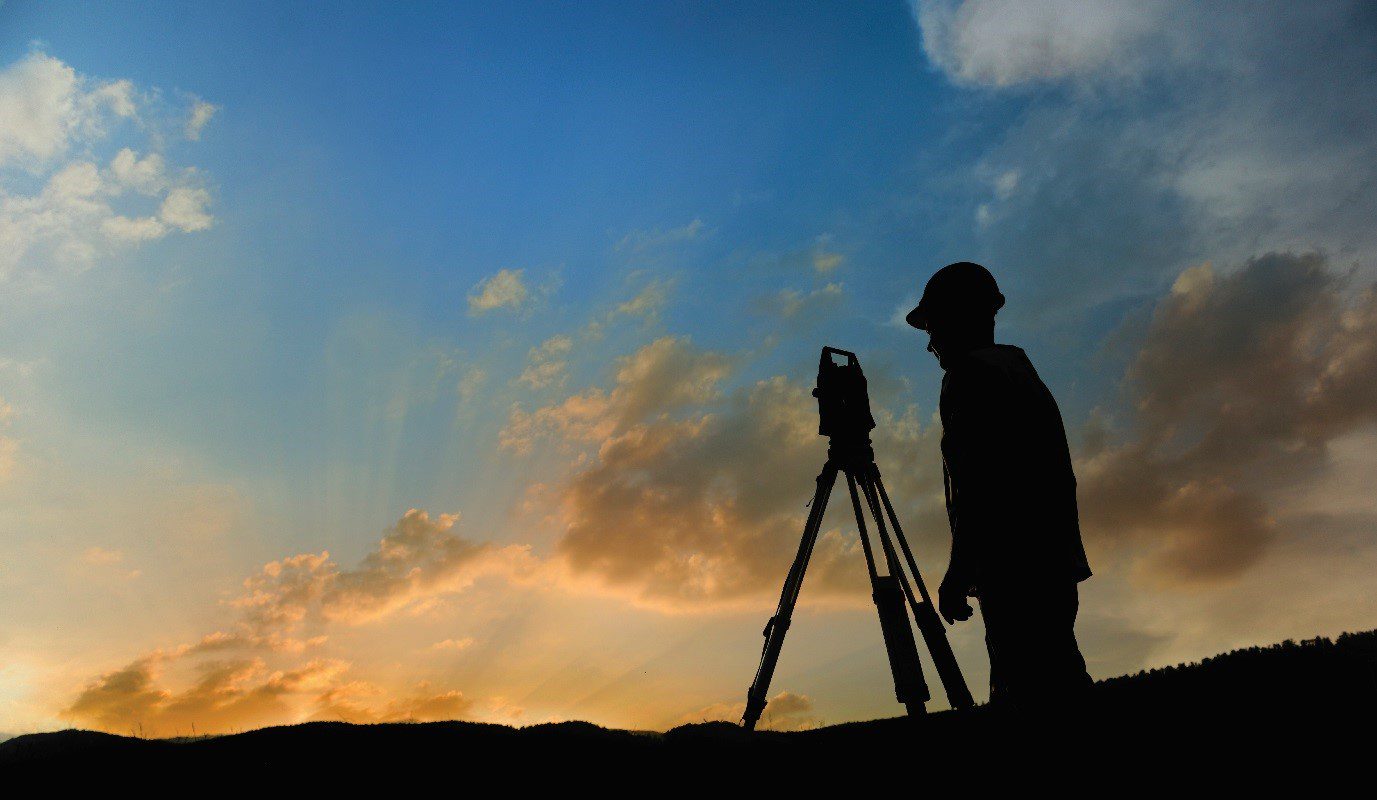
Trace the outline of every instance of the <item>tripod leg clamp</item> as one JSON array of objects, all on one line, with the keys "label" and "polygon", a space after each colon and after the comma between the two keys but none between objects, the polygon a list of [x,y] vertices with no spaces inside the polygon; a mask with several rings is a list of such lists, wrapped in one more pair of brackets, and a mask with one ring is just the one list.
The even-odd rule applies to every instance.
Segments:
[{"label": "tripod leg clamp", "polygon": [[774,631],[777,626],[781,635],[787,632],[790,622],[788,619],[782,619],[777,615],[771,617],[764,628],[762,634],[764,638],[769,639]]}]

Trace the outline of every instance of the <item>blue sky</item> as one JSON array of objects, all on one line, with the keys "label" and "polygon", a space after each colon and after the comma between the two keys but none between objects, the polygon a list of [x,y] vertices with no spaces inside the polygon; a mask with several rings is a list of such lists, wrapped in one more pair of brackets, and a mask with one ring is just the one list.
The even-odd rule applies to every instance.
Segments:
[{"label": "blue sky", "polygon": [[[141,714],[175,728],[185,707],[230,726],[323,716],[458,715],[523,722],[574,716],[661,728],[699,712],[729,715],[755,658],[757,623],[783,573],[822,452],[806,391],[822,343],[860,351],[883,410],[879,454],[936,581],[946,558],[932,418],[940,374],[920,335],[895,323],[933,269],[958,258],[986,262],[1010,298],[999,336],[1026,348],[1061,402],[1078,457],[1084,521],[1097,570],[1081,631],[1098,677],[1258,640],[1363,626],[1375,609],[1363,598],[1326,603],[1307,577],[1335,571],[1335,547],[1353,552],[1333,586],[1372,560],[1370,462],[1370,329],[1377,106],[1372,13],[1356,3],[1200,7],[1169,2],[923,2],[853,4],[199,4],[0,4],[0,281],[0,397],[4,398],[0,600],[24,609],[0,633],[0,729],[123,724],[133,698],[107,701],[119,675],[142,680]],[[884,667],[852,569],[855,543],[839,518],[812,615],[780,677],[797,725],[887,713]],[[277,674],[305,676],[267,708],[227,704],[227,687],[265,685]],[[953,634],[977,685],[983,670],[978,624]],[[1284,612],[1258,600],[1281,581]]]},{"label": "blue sky", "polygon": [[[132,363],[116,363],[101,349],[83,355],[111,372],[98,385],[128,384],[133,415],[175,391],[192,399],[157,416],[158,431],[199,440],[197,449],[229,470],[256,466],[264,449],[278,450],[286,471],[319,470],[326,451],[319,406],[324,349],[343,318],[360,313],[412,342],[443,341],[467,350],[520,359],[528,345],[569,327],[641,269],[673,275],[679,301],[665,311],[665,328],[689,333],[702,346],[736,348],[744,316],[759,334],[771,324],[751,312],[761,296],[786,287],[811,292],[820,281],[781,261],[805,261],[814,249],[835,251],[868,277],[851,283],[847,316],[803,341],[786,343],[768,361],[805,371],[817,337],[873,336],[932,265],[956,255],[971,236],[972,203],[944,184],[949,162],[969,157],[981,135],[969,106],[925,66],[907,8],[885,5],[807,15],[707,7],[649,11],[530,8],[527,13],[455,7],[397,15],[382,8],[202,9],[115,6],[58,10],[9,6],[6,49],[19,55],[37,46],[95,75],[117,75],[161,90],[170,101],[191,93],[222,106],[204,140],[172,147],[203,171],[216,192],[217,226],[165,258],[192,271],[197,307],[172,311],[196,322],[152,331]],[[558,286],[558,300],[506,331],[466,315],[463,297],[472,285],[498,268],[525,269],[532,280]],[[678,253],[617,252],[627,235],[685,228],[696,221],[704,232]],[[225,339],[242,340],[252,353],[217,358],[206,351]],[[204,426],[205,403],[217,403],[234,432]],[[435,495],[388,497],[392,504],[433,504]],[[907,355],[912,371],[934,376],[927,361]],[[949,218],[952,201],[968,205],[957,225]],[[909,345],[913,338],[898,330],[887,343]],[[104,390],[90,401],[111,412]]]}]

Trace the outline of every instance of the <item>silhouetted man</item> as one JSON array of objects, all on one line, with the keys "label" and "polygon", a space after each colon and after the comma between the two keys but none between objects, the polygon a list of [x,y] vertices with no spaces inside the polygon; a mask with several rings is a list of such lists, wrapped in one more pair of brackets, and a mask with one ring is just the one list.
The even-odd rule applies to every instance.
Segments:
[{"label": "silhouetted man", "polygon": [[1062,420],[1056,402],[1021,348],[994,343],[995,314],[1006,302],[991,274],[983,266],[961,261],[942,268],[927,283],[920,304],[907,315],[908,323],[930,334],[929,348],[944,371],[939,408],[943,427],[941,444],[947,507],[953,542],[950,564],[939,590],[939,609],[949,623],[971,618],[968,596],[979,598],[991,664],[991,703],[1027,708],[1079,699],[1091,683],[1074,635],[1079,583],[1091,575],[1079,532],[1075,480]]}]

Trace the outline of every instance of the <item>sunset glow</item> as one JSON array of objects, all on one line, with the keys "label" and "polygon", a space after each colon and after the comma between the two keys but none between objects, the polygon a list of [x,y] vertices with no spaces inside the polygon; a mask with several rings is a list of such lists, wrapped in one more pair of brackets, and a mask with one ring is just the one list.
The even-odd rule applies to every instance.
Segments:
[{"label": "sunset glow", "polygon": [[[903,317],[936,267],[963,258],[989,265],[1008,298],[996,338],[1025,348],[1061,404],[1076,466],[1082,527],[1095,577],[1083,585],[1078,633],[1093,677],[1103,678],[1263,642],[1377,627],[1377,93],[1377,16],[1365,3],[1007,2],[996,0],[833,3],[44,4],[10,0],[0,7],[0,735],[77,726],[168,737],[293,722],[465,719],[518,724],[571,719],[654,730],[706,719],[737,719],[826,451],[810,391],[821,345],[857,351],[871,380],[877,461],[934,586],[949,558],[936,411],[941,370]],[[848,508],[832,503],[762,724],[790,729],[899,714]],[[983,700],[988,667],[978,618],[949,632],[976,697]]]}]

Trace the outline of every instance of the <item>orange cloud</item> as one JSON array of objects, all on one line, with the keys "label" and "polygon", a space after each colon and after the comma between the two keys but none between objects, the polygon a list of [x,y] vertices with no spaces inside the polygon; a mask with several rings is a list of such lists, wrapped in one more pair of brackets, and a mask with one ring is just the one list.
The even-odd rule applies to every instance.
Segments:
[{"label": "orange cloud", "polygon": [[475,704],[458,690],[436,692],[425,682],[418,684],[411,695],[391,700],[381,708],[373,708],[359,701],[364,698],[374,697],[384,692],[368,683],[354,682],[333,688],[317,697],[318,707],[310,717],[315,720],[340,720],[357,724],[391,722],[421,722],[465,719]]},{"label": "orange cloud", "polygon": [[1186,271],[1155,310],[1127,379],[1132,425],[1116,442],[1101,423],[1092,424],[1079,470],[1083,519],[1089,533],[1106,542],[1134,543],[1140,569],[1155,579],[1189,583],[1232,578],[1258,560],[1280,532],[1272,502],[1285,488],[1329,470],[1329,443],[1377,420],[1377,289],[1350,294],[1343,277],[1330,271],[1322,255],[1268,254],[1222,276],[1206,265]]},{"label": "orange cloud", "polygon": [[439,595],[461,591],[483,574],[500,574],[513,577],[529,574],[536,566],[527,546],[515,545],[503,547],[476,543],[450,533],[459,515],[442,514],[433,519],[423,510],[410,509],[380,541],[378,547],[353,570],[340,570],[327,553],[297,555],[264,565],[260,573],[245,581],[246,593],[231,603],[245,611],[246,622],[256,630],[294,627],[308,618],[357,624],[376,619]]},{"label": "orange cloud", "polygon": [[290,670],[269,670],[261,659],[212,660],[198,665],[199,678],[189,687],[179,692],[158,687],[156,682],[169,657],[154,653],[95,681],[63,712],[63,716],[107,730],[127,733],[134,729],[145,735],[170,735],[179,733],[223,731],[269,724],[292,718],[292,698],[321,694],[349,668],[347,663],[335,660],[313,660]]},{"label": "orange cloud", "polygon": [[[507,433],[513,449],[528,449],[544,438],[573,453],[567,479],[544,492],[564,532],[555,546],[559,561],[575,579],[587,580],[641,603],[667,609],[700,608],[745,602],[760,604],[775,593],[795,551],[827,444],[818,436],[815,404],[805,388],[776,377],[725,394],[721,389],[732,359],[695,349],[684,339],[663,338],[622,359],[611,389],[594,387],[531,413],[514,412]],[[935,431],[919,424],[913,411],[898,419],[883,410],[875,441],[883,459],[904,469],[897,482],[911,500],[930,499],[940,485]],[[809,599],[863,597],[867,592],[857,539],[829,527],[818,541],[809,575]],[[849,506],[840,488],[831,521],[850,520]]]},{"label": "orange cloud", "polygon": [[[814,702],[807,696],[784,691],[769,699],[758,727],[763,730],[786,731],[808,730],[820,727],[824,723],[814,713]],[[745,702],[723,702],[713,704],[683,716],[676,724],[690,724],[715,721],[739,722],[744,714]]]},{"label": "orange cloud", "polygon": [[[343,570],[324,553],[298,555],[271,562],[246,581],[244,594],[229,603],[242,614],[232,631],[214,631],[196,642],[144,655],[124,667],[94,678],[61,715],[106,730],[126,732],[139,725],[149,736],[188,732],[193,722],[203,733],[311,718],[344,718],[356,721],[457,718],[473,705],[457,690],[434,691],[425,685],[409,696],[391,699],[379,706],[362,700],[384,693],[366,682],[345,679],[351,664],[331,657],[300,660],[305,652],[324,647],[328,637],[317,632],[334,624],[361,625],[445,595],[464,591],[481,575],[496,574],[519,580],[531,574],[535,564],[526,546],[499,547],[466,539],[453,532],[458,515],[431,515],[413,508],[385,533],[377,547],[353,569]],[[174,690],[172,672],[190,672],[196,676],[186,687]]]}]

